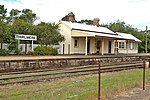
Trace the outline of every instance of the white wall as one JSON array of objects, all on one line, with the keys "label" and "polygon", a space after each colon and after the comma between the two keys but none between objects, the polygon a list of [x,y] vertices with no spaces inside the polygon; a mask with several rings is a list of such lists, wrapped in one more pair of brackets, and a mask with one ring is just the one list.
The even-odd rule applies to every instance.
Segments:
[{"label": "white wall", "polygon": [[114,42],[115,44],[114,40],[110,39],[106,39],[105,37],[104,42],[104,53],[108,53],[108,52],[109,41],[111,41],[111,54],[115,53],[114,52],[114,44],[115,46]]},{"label": "white wall", "polygon": [[[118,49],[118,53],[138,53],[138,42],[132,41],[128,41],[131,42],[131,48],[132,49],[128,48],[128,51],[126,45],[126,40],[118,40],[118,48],[119,46],[119,42],[124,42],[125,48],[120,48]],[[133,43],[136,43],[136,48],[133,48]]]},{"label": "white wall", "polygon": [[[85,52],[85,38],[83,37],[80,38],[72,38],[72,48],[71,46],[72,50],[71,48],[71,54],[84,54]],[[78,41],[78,47],[74,47],[74,43],[75,39],[79,40]]]},{"label": "white wall", "polygon": [[96,47],[95,42],[95,38],[90,38],[90,53],[96,53]]},{"label": "white wall", "polygon": [[[64,54],[69,54],[69,49],[71,54],[71,46],[72,48],[71,41],[71,29],[69,27],[62,23],[62,25],[61,23],[59,29],[61,34],[64,36],[65,40],[65,41],[61,43],[60,52],[61,53],[63,53],[62,49],[63,50],[62,48],[63,44],[64,44]],[[70,48],[68,48],[69,46],[70,44]]]}]

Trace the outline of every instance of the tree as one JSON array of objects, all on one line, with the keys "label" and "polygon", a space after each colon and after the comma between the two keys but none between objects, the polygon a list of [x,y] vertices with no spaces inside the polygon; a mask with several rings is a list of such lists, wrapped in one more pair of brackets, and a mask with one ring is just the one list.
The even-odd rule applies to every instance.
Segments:
[{"label": "tree", "polygon": [[5,21],[7,12],[7,8],[4,7],[4,5],[0,5],[0,20]]},{"label": "tree", "polygon": [[75,16],[73,12],[71,12],[69,13],[62,18],[61,20],[64,21],[69,21],[69,16],[72,16],[74,18],[73,21],[74,22],[78,22],[75,20]]},{"label": "tree", "polygon": [[93,20],[90,20],[87,19],[79,21],[76,23],[84,23],[88,25],[93,25]]},{"label": "tree", "polygon": [[12,9],[9,13],[10,15],[7,20],[8,23],[12,23],[16,18],[19,18],[19,13],[20,15],[21,11],[17,9]]},{"label": "tree", "polygon": [[[16,18],[11,27],[12,36],[15,37],[15,34],[19,34],[32,35],[33,33],[32,34],[33,27],[32,23],[30,23],[23,19],[18,18],[17,20]],[[28,41],[21,41],[21,43],[25,43],[26,44],[25,47],[25,51],[27,54],[27,44],[31,43]],[[12,43],[17,43],[14,41],[16,40],[12,41]]]},{"label": "tree", "polygon": [[54,45],[58,44],[64,40],[64,37],[60,34],[58,29],[59,27],[59,25],[54,23],[48,23],[42,22],[36,26],[35,25],[36,30],[35,28],[35,33],[37,33],[38,38],[38,42],[42,45]]},{"label": "tree", "polygon": [[31,11],[33,10],[27,9],[23,9],[22,12],[22,16],[21,14],[20,18],[25,20],[30,23],[33,23],[36,19],[37,21],[37,17],[36,14]]},{"label": "tree", "polygon": [[2,46],[5,39],[6,29],[7,31],[6,24],[5,22],[4,22],[6,18],[7,9],[3,6],[5,5],[0,5],[0,37],[1,49],[3,49]]},{"label": "tree", "polygon": [[3,45],[5,39],[6,33],[6,28],[7,30],[6,25],[6,23],[1,20],[0,21],[0,37],[1,49],[3,49],[2,46],[3,48],[2,44]]},{"label": "tree", "polygon": [[64,21],[68,21],[68,15],[66,15],[60,20]]},{"label": "tree", "polygon": [[[145,50],[145,37],[146,35],[142,32],[138,31],[138,29],[137,28],[133,28],[133,26],[125,23],[124,21],[117,20],[116,22],[110,23],[102,26],[105,26],[114,32],[119,32],[131,34],[133,35],[142,41],[143,42],[139,43],[139,47],[138,45],[139,49],[138,47],[139,52],[144,52]],[[150,43],[150,37],[148,37],[149,39],[148,38],[148,43]],[[148,46],[148,51],[150,51],[150,46]]]}]

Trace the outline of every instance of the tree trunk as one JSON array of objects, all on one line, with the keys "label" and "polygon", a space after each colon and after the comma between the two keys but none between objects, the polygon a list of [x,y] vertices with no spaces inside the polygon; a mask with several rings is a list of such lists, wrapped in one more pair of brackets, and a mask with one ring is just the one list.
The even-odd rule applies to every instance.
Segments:
[{"label": "tree trunk", "polygon": [[3,42],[1,42],[1,49],[3,49]]}]

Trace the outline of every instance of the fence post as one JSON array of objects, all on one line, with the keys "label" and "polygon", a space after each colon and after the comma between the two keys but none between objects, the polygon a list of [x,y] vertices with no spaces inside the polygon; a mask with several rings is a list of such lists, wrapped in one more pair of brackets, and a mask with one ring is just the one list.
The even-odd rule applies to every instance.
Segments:
[{"label": "fence post", "polygon": [[100,63],[98,67],[99,67],[98,75],[99,73],[98,78],[98,100],[100,100],[100,93],[101,87],[100,89],[101,81],[101,74],[100,65]]},{"label": "fence post", "polygon": [[146,68],[145,63],[145,59],[143,62],[143,90],[145,90],[145,66]]}]

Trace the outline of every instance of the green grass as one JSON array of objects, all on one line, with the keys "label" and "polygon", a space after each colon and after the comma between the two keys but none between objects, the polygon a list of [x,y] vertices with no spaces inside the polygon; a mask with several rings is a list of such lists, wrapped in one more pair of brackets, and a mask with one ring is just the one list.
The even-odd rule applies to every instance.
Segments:
[{"label": "green grass", "polygon": [[[86,76],[82,76],[71,78],[65,79],[61,79],[50,82],[45,82],[35,84],[27,85],[14,86],[0,87],[0,100],[97,100],[97,88],[98,82],[97,84],[98,79],[97,75],[90,75]],[[124,71],[115,73],[103,74],[102,76],[101,89],[102,87],[101,95],[103,99],[104,99],[112,95],[124,92],[125,91],[129,90],[135,87],[140,87],[142,84],[142,70],[133,70],[129,71]],[[150,81],[150,71],[148,68],[147,73],[147,81]]]}]

